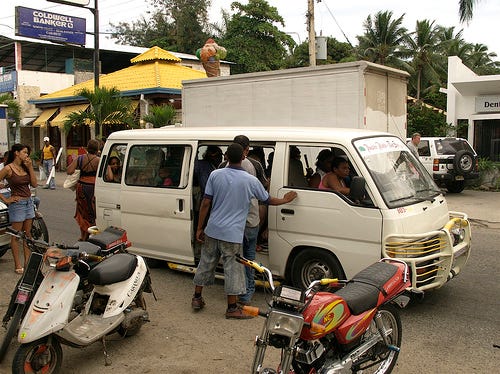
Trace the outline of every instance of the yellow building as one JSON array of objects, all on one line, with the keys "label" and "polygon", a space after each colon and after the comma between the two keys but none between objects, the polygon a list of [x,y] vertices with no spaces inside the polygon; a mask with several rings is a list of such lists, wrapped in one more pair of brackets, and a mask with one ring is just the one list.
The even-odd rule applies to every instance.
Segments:
[{"label": "yellow building", "polygon": [[[156,105],[169,104],[178,110],[180,120],[182,80],[197,79],[207,77],[205,72],[181,65],[181,59],[158,47],[153,47],[143,53],[131,59],[132,66],[108,74],[100,75],[99,86],[109,88],[116,87],[124,97],[132,98],[133,110],[140,126],[145,126],[141,118],[148,113],[149,105]],[[38,99],[28,101],[43,111],[33,123],[33,126],[40,126],[41,132],[53,139],[58,139],[65,152],[67,157],[77,153],[95,135],[93,125],[73,127],[66,135],[63,129],[63,125],[69,113],[88,110],[89,104],[85,99],[76,94],[83,88],[93,91],[95,82],[91,79],[64,89],[43,96]],[[124,125],[103,125],[102,134],[103,138],[113,131],[124,129]],[[63,161],[61,165],[64,169],[66,165]]]}]

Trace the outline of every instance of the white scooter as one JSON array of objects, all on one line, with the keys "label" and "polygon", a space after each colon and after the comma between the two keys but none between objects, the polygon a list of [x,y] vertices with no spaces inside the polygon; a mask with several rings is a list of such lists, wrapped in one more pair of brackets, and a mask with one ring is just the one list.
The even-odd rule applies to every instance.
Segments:
[{"label": "white scooter", "polygon": [[[152,292],[150,273],[143,258],[129,253],[119,253],[105,259],[91,270],[87,262],[101,260],[98,256],[81,253],[70,256],[63,256],[60,250],[47,250],[46,263],[50,264],[51,270],[47,272],[35,295],[28,311],[19,329],[18,339],[21,344],[16,353],[12,365],[12,374],[37,373],[58,373],[62,364],[62,352],[61,343],[75,347],[83,347],[102,340],[106,364],[109,364],[104,337],[117,331],[123,337],[135,335],[148,319],[143,292]],[[79,263],[89,267],[88,282],[93,285],[93,289],[83,311],[77,314],[73,308],[77,295],[77,290],[80,278],[72,267]]]}]

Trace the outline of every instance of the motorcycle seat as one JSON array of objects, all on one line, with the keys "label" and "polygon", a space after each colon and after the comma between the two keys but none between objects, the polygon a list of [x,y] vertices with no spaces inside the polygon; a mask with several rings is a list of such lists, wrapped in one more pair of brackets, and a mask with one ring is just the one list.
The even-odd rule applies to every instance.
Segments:
[{"label": "motorcycle seat", "polygon": [[398,267],[389,263],[383,262],[377,262],[364,269],[357,274],[341,289],[334,293],[343,298],[346,302],[349,308],[354,315],[358,315],[377,306],[380,298],[384,298],[387,294],[384,288],[385,284],[398,272]]},{"label": "motorcycle seat", "polygon": [[131,254],[125,253],[118,253],[106,259],[97,265],[89,272],[88,279],[91,284],[98,285],[107,285],[120,282],[126,280],[132,276],[137,265],[137,257]]},{"label": "motorcycle seat", "polygon": [[126,231],[118,227],[110,226],[103,231],[89,237],[88,241],[100,247],[103,255],[108,254],[108,251],[112,249],[117,245],[122,244],[127,242]]},{"label": "motorcycle seat", "polygon": [[77,253],[78,252],[79,253],[84,252],[88,254],[94,254],[92,255],[98,254],[98,253],[101,249],[98,245],[88,242],[80,241],[75,243],[75,246],[78,247]]}]

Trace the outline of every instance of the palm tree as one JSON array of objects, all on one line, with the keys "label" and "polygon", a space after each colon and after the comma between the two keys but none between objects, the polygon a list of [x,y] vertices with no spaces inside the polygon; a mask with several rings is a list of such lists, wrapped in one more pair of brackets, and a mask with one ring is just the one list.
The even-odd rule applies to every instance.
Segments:
[{"label": "palm tree", "polygon": [[167,125],[172,125],[174,121],[176,115],[176,111],[174,107],[170,105],[154,105],[149,108],[149,114],[143,117],[143,120],[149,123],[153,124],[153,128],[161,127]]},{"label": "palm tree", "polygon": [[480,1],[478,0],[459,0],[459,12],[460,22],[468,22],[472,19],[473,15],[473,11],[475,4]]},{"label": "palm tree", "polygon": [[488,47],[483,44],[477,43],[472,45],[469,53],[464,63],[467,66],[477,74],[482,75],[495,74],[499,74],[500,62],[492,60],[497,57],[497,54],[493,52],[488,52]]},{"label": "palm tree", "polygon": [[441,59],[440,55],[437,53],[436,48],[439,42],[439,36],[437,27],[433,25],[435,21],[424,20],[417,21],[415,30],[408,39],[408,44],[406,49],[407,57],[411,57],[413,70],[412,79],[416,92],[416,99],[420,100],[421,91],[422,87],[428,87],[439,83],[439,75],[436,69]]},{"label": "palm tree", "polygon": [[360,58],[369,61],[402,69],[408,70],[409,66],[403,59],[403,54],[402,47],[408,44],[408,38],[407,29],[402,26],[404,14],[400,17],[396,19],[392,19],[393,13],[390,11],[380,11],[375,14],[373,20],[370,14],[363,23],[364,31],[364,35],[357,36],[359,44],[358,49],[358,54]]},{"label": "palm tree", "polygon": [[120,96],[120,91],[116,88],[96,87],[95,91],[87,89],[83,89],[77,92],[78,95],[86,99],[90,104],[90,110],[74,112],[69,114],[64,124],[64,128],[67,133],[72,126],[88,124],[95,124],[95,136],[99,139],[101,132],[101,128],[103,124],[126,124],[133,127],[134,123],[133,113],[131,109],[131,100]]},{"label": "palm tree", "polygon": [[13,98],[10,93],[5,93],[0,95],[0,104],[4,104],[7,105],[7,110],[8,118],[13,120],[17,125],[20,123],[21,117],[21,109],[19,103],[14,99]]}]

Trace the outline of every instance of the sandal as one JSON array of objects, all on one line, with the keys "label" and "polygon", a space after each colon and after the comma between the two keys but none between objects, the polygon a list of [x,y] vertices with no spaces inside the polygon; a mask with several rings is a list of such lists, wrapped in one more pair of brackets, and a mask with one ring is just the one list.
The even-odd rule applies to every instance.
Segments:
[{"label": "sandal", "polygon": [[23,274],[24,270],[24,268],[17,268],[14,270],[16,274]]}]

